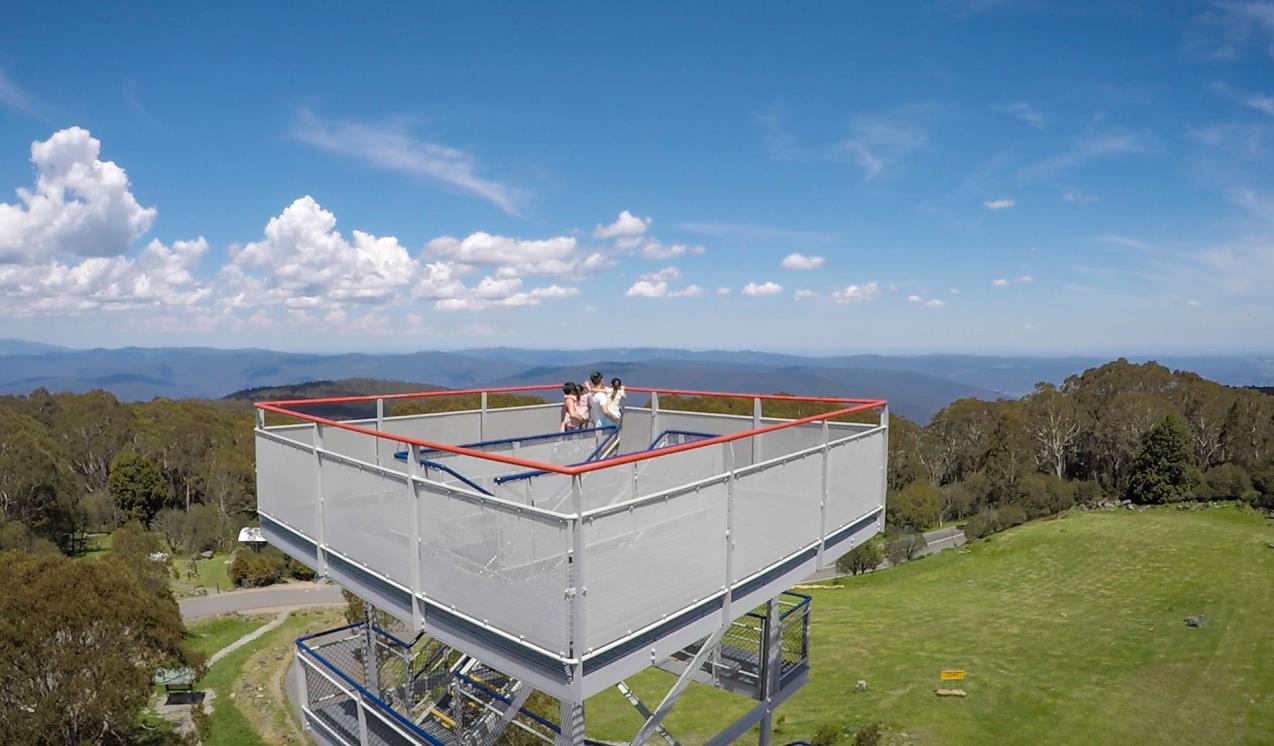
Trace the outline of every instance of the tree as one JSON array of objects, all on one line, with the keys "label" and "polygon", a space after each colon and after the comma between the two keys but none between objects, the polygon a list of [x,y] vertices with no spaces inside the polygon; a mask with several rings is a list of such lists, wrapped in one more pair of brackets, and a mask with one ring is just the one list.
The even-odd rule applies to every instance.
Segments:
[{"label": "tree", "polygon": [[0,743],[54,746],[58,744],[130,744],[139,740],[139,717],[152,692],[150,680],[157,667],[173,665],[199,666],[199,659],[181,647],[185,631],[176,604],[170,596],[163,602],[144,590],[122,565],[109,561],[75,561],[59,556],[35,556],[8,551],[0,557],[0,665]]},{"label": "tree", "polygon": [[927,541],[922,533],[908,530],[895,534],[886,540],[885,553],[891,563],[895,565],[914,559],[927,547]]},{"label": "tree", "polygon": [[1051,384],[1039,383],[1034,392],[1025,399],[1027,429],[1037,445],[1036,459],[1041,466],[1050,469],[1059,478],[1064,477],[1067,462],[1082,428],[1080,410],[1072,398],[1061,393]]},{"label": "tree", "polygon": [[1132,467],[1128,492],[1129,498],[1135,502],[1146,504],[1162,504],[1180,501],[1189,496],[1200,481],[1198,469],[1191,463],[1188,435],[1181,423],[1174,415],[1168,415],[1142,437],[1140,449]]},{"label": "tree", "polygon": [[942,495],[938,488],[928,481],[918,481],[911,484],[902,490],[889,496],[887,503],[887,520],[892,526],[921,530],[928,528],[939,522],[942,506]]},{"label": "tree", "polygon": [[874,570],[884,561],[884,554],[878,542],[874,541],[867,541],[855,547],[849,552],[837,559],[836,566],[838,572],[856,575]]},{"label": "tree", "polygon": [[53,541],[65,550],[69,548],[71,537],[79,524],[79,513],[77,506],[78,484],[67,467],[57,445],[47,435],[38,421],[4,407],[0,412],[0,521],[19,521],[37,535]]},{"label": "tree", "polygon": [[114,455],[133,438],[133,412],[128,406],[119,402],[114,395],[102,390],[94,390],[83,394],[64,393],[52,396],[54,411],[49,432],[61,445],[74,472],[82,477],[90,491],[105,489],[110,464]]},{"label": "tree", "polygon": [[114,503],[124,516],[141,521],[148,525],[167,500],[168,494],[167,484],[154,463],[136,451],[120,451],[111,462],[108,489]]}]

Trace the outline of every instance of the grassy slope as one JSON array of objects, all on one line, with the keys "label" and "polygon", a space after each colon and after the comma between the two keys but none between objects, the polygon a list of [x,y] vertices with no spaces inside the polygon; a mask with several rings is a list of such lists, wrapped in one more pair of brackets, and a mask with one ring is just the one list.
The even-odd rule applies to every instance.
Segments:
[{"label": "grassy slope", "polygon": [[[814,591],[810,683],[781,709],[781,740],[808,737],[823,722],[850,727],[879,720],[928,744],[1007,743],[1274,743],[1274,551],[1265,545],[1274,538],[1270,521],[1232,507],[1211,510],[1083,513],[1027,525],[972,545],[964,552],[948,552],[891,570],[849,580],[843,588]],[[696,685],[669,715],[669,730],[684,743],[700,743],[747,704],[739,698]],[[607,738],[631,737],[640,722],[614,691],[588,702],[589,735]],[[968,699],[937,699],[933,693],[939,668],[966,668]],[[673,679],[649,670],[630,682],[652,708]],[[1183,618],[1200,612],[1208,618],[1204,629],[1186,628]],[[858,678],[870,683],[867,693],[852,692]]]},{"label": "grassy slope", "polygon": [[248,659],[264,648],[276,646],[288,646],[292,640],[306,633],[339,624],[340,613],[329,610],[301,610],[292,613],[283,624],[227,656],[217,663],[197,685],[197,689],[214,689],[217,694],[211,711],[212,731],[210,738],[204,742],[204,746],[251,746],[263,743],[257,731],[236,701],[229,696]]},{"label": "grassy slope", "polygon": [[187,644],[190,648],[208,655],[212,654],[270,621],[271,616],[253,616],[247,617],[234,615],[201,620],[187,625],[188,636]]}]

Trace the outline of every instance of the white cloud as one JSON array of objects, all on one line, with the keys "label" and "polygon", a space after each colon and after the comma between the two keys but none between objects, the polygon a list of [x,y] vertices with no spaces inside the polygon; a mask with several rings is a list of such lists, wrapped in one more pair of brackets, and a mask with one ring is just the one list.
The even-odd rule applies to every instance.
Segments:
[{"label": "white cloud", "polygon": [[806,255],[798,253],[791,253],[782,260],[781,266],[786,269],[803,271],[816,269],[823,265],[825,261],[824,257],[820,256]]},{"label": "white cloud", "polygon": [[667,267],[658,271],[641,275],[637,281],[626,291],[626,297],[643,298],[664,298],[695,297],[703,295],[704,291],[700,286],[692,284],[680,290],[670,290],[668,283],[680,279],[682,274],[676,267]]},{"label": "white cloud", "polygon": [[428,177],[437,181],[451,190],[486,200],[508,214],[517,215],[528,196],[524,190],[478,176],[478,160],[469,153],[449,146],[417,139],[406,133],[400,124],[377,125],[325,120],[304,109],[299,115],[294,134],[298,140],[324,151],[355,157],[377,168]]},{"label": "white cloud", "polygon": [[1062,200],[1077,204],[1090,204],[1099,201],[1099,197],[1085,193],[1079,190],[1069,190],[1062,193]]},{"label": "white cloud", "polygon": [[614,264],[614,260],[598,252],[582,255],[574,237],[562,236],[536,240],[521,240],[478,231],[461,240],[450,236],[440,237],[429,241],[425,248],[427,254],[466,264],[478,264],[512,268],[523,274],[571,277],[581,277]]},{"label": "white cloud", "polygon": [[863,171],[865,179],[869,180],[878,176],[908,153],[923,145],[928,137],[925,131],[913,125],[871,117],[859,117],[851,124],[851,136],[837,146],[838,157],[849,160]]},{"label": "white cloud", "polygon": [[597,225],[593,232],[593,236],[600,239],[621,238],[633,238],[645,234],[653,220],[649,217],[643,218],[635,216],[625,209],[618,216],[615,221],[608,225]]},{"label": "white cloud", "polygon": [[1015,206],[1015,200],[1008,198],[1000,198],[1002,199],[989,200],[984,202],[984,207],[991,210],[996,211],[1011,208]]},{"label": "white cloud", "polygon": [[246,274],[256,271],[270,297],[295,307],[321,304],[330,301],[385,302],[399,297],[416,283],[419,266],[395,237],[378,237],[355,229],[349,242],[335,229],[336,218],[308,195],[295,201],[267,223],[262,240],[249,243],[233,254],[232,264]]},{"label": "white cloud", "polygon": [[799,301],[812,298],[817,297],[818,293],[814,291],[805,289],[801,289],[794,292],[794,300]]},{"label": "white cloud", "polygon": [[1033,282],[1034,278],[1029,275],[1024,275],[1016,278],[1001,278],[993,280],[991,284],[995,287],[1006,287],[1012,285],[1029,284]]},{"label": "white cloud", "polygon": [[692,246],[680,243],[676,244],[666,245],[657,240],[649,240],[642,245],[641,253],[644,258],[655,260],[666,260],[687,254],[702,255],[706,250],[700,246]]},{"label": "white cloud", "polygon": [[1016,102],[1010,104],[994,107],[994,110],[1011,115],[1037,129],[1043,129],[1045,125],[1044,117],[1028,103],[1024,102]]},{"label": "white cloud", "polygon": [[880,289],[877,283],[873,281],[862,285],[852,284],[840,289],[833,291],[832,296],[837,303],[856,303],[870,301],[880,296]]},{"label": "white cloud", "polygon": [[149,243],[136,258],[124,256],[87,258],[73,265],[55,261],[28,265],[0,264],[0,312],[7,316],[70,315],[101,311],[120,311],[156,307],[190,307],[209,301],[213,291],[194,278],[193,271],[208,247],[206,240],[199,238],[191,241],[176,241],[170,248],[157,241]]},{"label": "white cloud", "polygon": [[37,174],[34,190],[18,189],[19,204],[0,203],[0,261],[37,261],[59,256],[114,256],[126,253],[131,243],[150,229],[156,215],[155,208],[142,208],[132,193],[125,171],[113,162],[99,160],[101,143],[85,129],[73,127],[56,132],[48,140],[33,142],[30,157]]},{"label": "white cloud", "polygon": [[8,77],[3,70],[0,70],[0,103],[26,115],[37,116],[37,110],[30,96],[15,82]]},{"label": "white cloud", "polygon": [[1062,172],[1080,167],[1093,160],[1114,155],[1136,154],[1145,153],[1150,150],[1150,145],[1146,138],[1138,134],[1115,130],[1106,132],[1085,134],[1074,141],[1068,149],[1037,162],[1020,170],[1018,176],[1029,179],[1051,178]]},{"label": "white cloud", "polygon": [[750,296],[758,296],[773,295],[782,292],[783,286],[774,282],[768,281],[760,284],[754,282],[750,282],[742,288],[742,294]]}]

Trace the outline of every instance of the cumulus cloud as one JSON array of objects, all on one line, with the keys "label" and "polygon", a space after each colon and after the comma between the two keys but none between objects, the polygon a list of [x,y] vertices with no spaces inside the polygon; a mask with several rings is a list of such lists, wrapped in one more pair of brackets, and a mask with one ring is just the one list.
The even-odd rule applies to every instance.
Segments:
[{"label": "cumulus cloud", "polygon": [[142,207],[131,192],[126,172],[113,162],[99,160],[101,143],[83,128],[71,127],[53,134],[48,140],[34,142],[31,147],[31,159],[36,171],[36,182],[33,189],[18,188],[19,204],[0,203],[0,262],[34,261],[62,256],[114,256],[126,253],[132,242],[149,230],[156,216],[156,209]]},{"label": "cumulus cloud", "polygon": [[940,299],[934,298],[927,299],[919,295],[910,294],[907,299],[909,303],[925,306],[925,307],[936,308],[941,307],[945,305],[945,301]]},{"label": "cumulus cloud", "polygon": [[783,268],[791,270],[804,271],[816,269],[820,267],[824,264],[825,259],[821,256],[806,255],[798,253],[791,253],[782,260],[781,265]]},{"label": "cumulus cloud", "polygon": [[1034,278],[1028,274],[1014,278],[999,278],[992,281],[992,285],[995,287],[1006,287],[1012,285],[1029,284],[1033,282]]},{"label": "cumulus cloud", "polygon": [[581,277],[613,265],[614,260],[597,251],[584,255],[574,237],[563,236],[534,240],[524,240],[495,235],[480,231],[461,239],[445,236],[430,240],[424,250],[428,254],[466,264],[476,264],[515,268],[521,274],[569,277]]},{"label": "cumulus cloud", "polygon": [[745,295],[752,296],[762,296],[778,294],[782,292],[783,286],[777,283],[768,281],[763,283],[750,282],[742,288],[741,292]]},{"label": "cumulus cloud", "polygon": [[692,284],[678,290],[674,290],[669,287],[669,282],[675,281],[681,278],[681,272],[676,267],[667,267],[657,271],[642,275],[629,288],[626,292],[626,297],[641,298],[665,298],[696,297],[704,294],[704,290],[700,286]]},{"label": "cumulus cloud", "polygon": [[832,292],[832,298],[839,303],[856,303],[870,301],[880,296],[880,289],[877,283],[873,281],[862,285],[852,284]]},{"label": "cumulus cloud", "polygon": [[624,238],[634,238],[645,234],[653,220],[649,217],[643,218],[634,215],[626,210],[622,210],[614,222],[604,226],[598,223],[593,232],[593,237],[601,239]]},{"label": "cumulus cloud", "polygon": [[647,259],[658,260],[665,260],[688,254],[702,255],[705,251],[702,246],[693,246],[685,244],[664,244],[658,240],[650,240],[642,244],[640,253]]},{"label": "cumulus cloud", "polygon": [[203,237],[190,241],[176,241],[170,248],[156,240],[147,245],[138,256],[91,257],[74,264],[52,261],[28,265],[0,264],[0,313],[11,316],[32,316],[52,314],[74,315],[88,312],[130,310],[159,307],[191,307],[209,300],[213,291],[194,278],[195,267],[209,246]]},{"label": "cumulus cloud", "polygon": [[1015,204],[1015,200],[1008,198],[1000,198],[1002,199],[989,200],[984,202],[984,207],[994,211],[1012,208]]},{"label": "cumulus cloud", "polygon": [[311,112],[302,110],[293,132],[298,140],[321,150],[357,158],[377,168],[428,177],[455,191],[484,199],[508,214],[517,215],[528,196],[524,190],[479,176],[477,158],[467,152],[441,144],[413,138],[400,123],[382,125],[324,120]]},{"label": "cumulus cloud", "polygon": [[267,223],[262,240],[250,243],[238,250],[232,260],[233,265],[245,271],[259,271],[268,294],[295,307],[318,305],[325,301],[382,302],[401,295],[416,282],[418,265],[395,237],[379,237],[355,229],[349,241],[336,230],[336,218],[308,195],[295,201]]}]

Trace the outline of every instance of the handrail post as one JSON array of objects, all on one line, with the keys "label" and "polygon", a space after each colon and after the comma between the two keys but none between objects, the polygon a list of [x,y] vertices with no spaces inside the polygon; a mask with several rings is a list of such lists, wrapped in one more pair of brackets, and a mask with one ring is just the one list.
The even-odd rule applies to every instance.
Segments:
[{"label": "handrail post", "polygon": [[819,522],[819,537],[818,552],[816,562],[816,569],[821,571],[825,568],[826,515],[829,496],[829,453],[830,431],[829,422],[825,418],[822,422],[822,430],[823,442],[821,454],[821,495],[819,505],[820,509]]},{"label": "handrail post", "polygon": [[[380,433],[384,431],[384,399],[379,396],[376,400],[376,431]],[[374,463],[381,466],[380,445],[381,438],[375,436],[372,440],[375,458]]]},{"label": "handrail post", "polygon": [[325,536],[324,496],[322,475],[323,467],[323,425],[315,422],[313,437],[316,462],[315,475],[315,482],[317,525],[317,552],[322,576],[326,578],[329,574]]},{"label": "handrail post", "polygon": [[576,661],[571,667],[573,701],[560,700],[560,731],[555,741],[560,746],[582,746],[584,739],[583,716],[583,660],[585,653],[585,599],[587,591],[584,578],[584,549],[582,491],[582,481],[580,475],[572,475],[572,509],[575,515],[572,521],[572,543],[570,567],[570,587],[568,591],[570,610],[569,654]]},{"label": "handrail post", "polygon": [[653,442],[660,432],[658,423],[659,415],[659,393],[656,391],[651,392],[650,406],[651,410],[650,431],[649,438],[645,441],[648,443]]},{"label": "handrail post", "polygon": [[[761,428],[762,408],[762,400],[758,397],[753,398],[753,417],[752,430]],[[763,455],[761,443],[761,436],[757,435],[751,436],[752,446],[752,464],[758,463],[763,459]]]},{"label": "handrail post", "polygon": [[421,572],[419,507],[419,499],[415,480],[418,472],[420,457],[419,446],[411,444],[408,449],[407,496],[409,501],[410,539],[412,590],[412,605],[413,621],[420,629],[424,629],[424,622],[420,607],[419,599],[421,592]]}]

